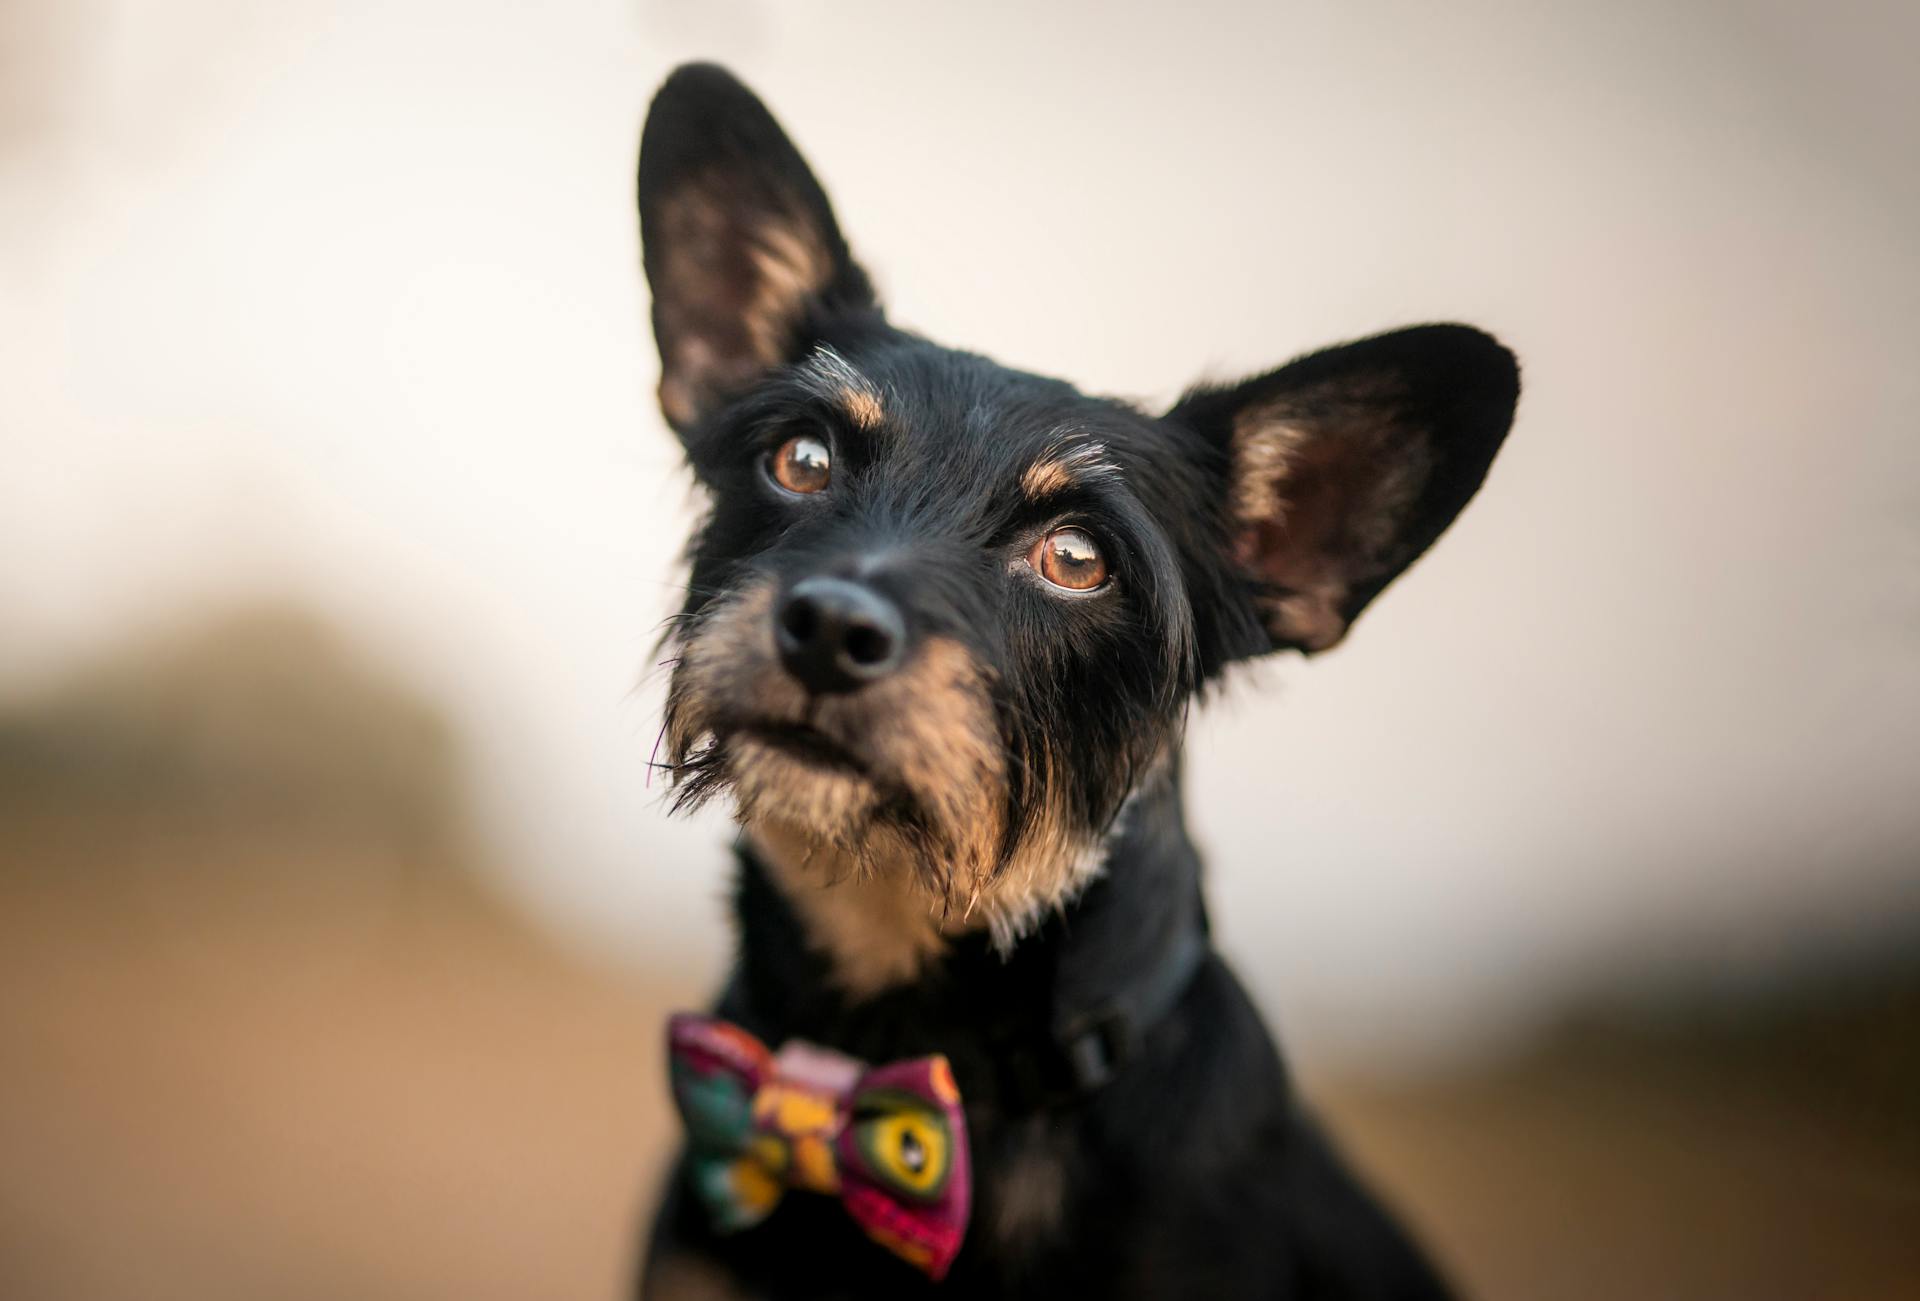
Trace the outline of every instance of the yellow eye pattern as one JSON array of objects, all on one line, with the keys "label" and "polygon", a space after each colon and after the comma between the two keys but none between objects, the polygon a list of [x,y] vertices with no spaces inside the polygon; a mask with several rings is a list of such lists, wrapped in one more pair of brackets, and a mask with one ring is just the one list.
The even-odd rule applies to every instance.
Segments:
[{"label": "yellow eye pattern", "polygon": [[1087,531],[1077,527],[1067,526],[1052,530],[1037,541],[1028,556],[1028,563],[1041,577],[1054,586],[1074,592],[1092,591],[1105,583],[1108,575],[1107,565],[1098,545]]},{"label": "yellow eye pattern", "polygon": [[944,1120],[937,1115],[911,1106],[871,1114],[856,1121],[856,1141],[872,1174],[901,1193],[915,1198],[932,1199],[942,1193],[951,1164],[950,1138]]},{"label": "yellow eye pattern", "polygon": [[768,464],[768,473],[779,486],[792,493],[806,495],[823,491],[830,483],[831,456],[827,445],[818,438],[803,435],[789,439],[772,454]]}]

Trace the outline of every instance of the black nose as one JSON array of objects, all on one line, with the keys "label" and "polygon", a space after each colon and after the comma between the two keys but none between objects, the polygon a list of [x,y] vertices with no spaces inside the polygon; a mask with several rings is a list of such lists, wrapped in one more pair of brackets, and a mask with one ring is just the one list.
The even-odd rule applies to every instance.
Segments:
[{"label": "black nose", "polygon": [[775,614],[775,637],[780,656],[788,671],[811,692],[821,694],[851,691],[892,673],[903,660],[906,641],[904,621],[896,605],[872,589],[852,581],[816,576],[796,583],[785,595]]}]

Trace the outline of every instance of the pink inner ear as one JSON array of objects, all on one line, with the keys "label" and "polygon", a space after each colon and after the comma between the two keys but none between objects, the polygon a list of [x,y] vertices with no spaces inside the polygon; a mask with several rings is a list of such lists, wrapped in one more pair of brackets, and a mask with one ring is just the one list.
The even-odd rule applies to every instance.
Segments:
[{"label": "pink inner ear", "polygon": [[1281,461],[1282,467],[1269,491],[1256,494],[1257,501],[1270,502],[1277,513],[1249,520],[1235,543],[1236,558],[1278,591],[1266,604],[1268,627],[1276,639],[1312,651],[1329,649],[1345,636],[1346,622],[1341,610],[1357,568],[1365,564],[1362,542],[1367,530],[1354,513],[1367,509],[1369,482],[1377,475],[1354,442],[1331,438],[1295,442]]},{"label": "pink inner ear", "polygon": [[659,201],[649,266],[663,366],[658,396],[670,421],[680,428],[692,423],[704,410],[787,358],[794,324],[834,272],[824,234],[795,206],[714,172],[694,176]]},{"label": "pink inner ear", "polygon": [[1355,458],[1340,455],[1339,447],[1323,441],[1308,444],[1289,457],[1274,491],[1279,504],[1279,517],[1255,521],[1257,563],[1263,574],[1275,583],[1295,590],[1327,581],[1341,526],[1360,493],[1354,481],[1358,467],[1347,463]]}]

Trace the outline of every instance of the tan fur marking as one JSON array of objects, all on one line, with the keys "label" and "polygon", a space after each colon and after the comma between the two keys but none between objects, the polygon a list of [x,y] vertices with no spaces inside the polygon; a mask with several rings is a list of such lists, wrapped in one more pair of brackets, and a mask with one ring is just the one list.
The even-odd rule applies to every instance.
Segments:
[{"label": "tan fur marking", "polygon": [[728,760],[733,779],[736,810],[745,819],[776,818],[797,826],[816,828],[819,834],[850,845],[853,834],[869,820],[878,802],[878,792],[863,776],[825,771],[793,757],[785,751],[749,736],[729,740]]},{"label": "tan fur marking", "polygon": [[1036,500],[1061,492],[1073,484],[1072,474],[1064,464],[1055,460],[1046,460],[1030,465],[1021,477],[1021,489],[1029,499]]},{"label": "tan fur marking", "polygon": [[994,1184],[990,1232],[1002,1248],[1016,1252],[1033,1249],[1058,1232],[1061,1223],[1066,1180],[1063,1158],[1046,1139],[1043,1129],[1037,1124],[1032,1126]]},{"label": "tan fur marking", "polygon": [[1342,585],[1322,588],[1279,598],[1273,602],[1269,614],[1269,624],[1277,632],[1283,631],[1289,641],[1296,643],[1305,651],[1315,653],[1333,648],[1345,637],[1348,626],[1335,604],[1336,594],[1343,596],[1346,588]]},{"label": "tan fur marking", "polygon": [[798,913],[813,947],[829,959],[836,984],[855,998],[866,998],[886,988],[915,980],[927,962],[943,952],[946,944],[933,913],[935,905],[905,855],[905,846],[894,846],[894,856],[871,855],[863,861],[836,847],[824,845],[787,823],[765,819],[747,827],[748,839]]},{"label": "tan fur marking", "polygon": [[1237,543],[1238,558],[1283,590],[1265,601],[1266,623],[1277,639],[1316,653],[1340,643],[1348,629],[1343,609],[1355,587],[1400,567],[1406,558],[1396,553],[1401,527],[1423,489],[1430,467],[1424,447],[1378,413],[1390,407],[1391,395],[1371,386],[1291,397],[1245,410],[1235,420],[1231,444],[1234,472],[1231,508],[1243,530]]},{"label": "tan fur marking", "polygon": [[1293,459],[1309,440],[1306,430],[1285,424],[1273,404],[1244,411],[1235,421],[1231,442],[1233,465],[1233,489],[1231,505],[1235,518],[1243,523],[1278,522],[1284,519],[1285,503],[1279,489]]},{"label": "tan fur marking", "polygon": [[898,695],[890,726],[876,730],[881,752],[896,765],[905,785],[925,803],[931,801],[948,836],[954,861],[947,880],[948,906],[961,902],[958,890],[977,890],[993,867],[1003,834],[1002,808],[1006,786],[1005,760],[989,702],[984,676],[963,646],[947,638],[929,638],[910,667],[889,684],[888,695]]},{"label": "tan fur marking", "polygon": [[884,421],[885,413],[878,396],[869,389],[847,388],[839,393],[839,403],[850,419],[858,427],[867,431],[877,430]]},{"label": "tan fur marking", "polygon": [[662,375],[656,390],[659,403],[670,425],[676,428],[683,428],[695,422],[699,414],[699,406],[691,385],[677,374],[671,371]]},{"label": "tan fur marking", "polygon": [[825,286],[831,274],[831,261],[816,232],[807,223],[796,221],[767,221],[757,229],[750,254],[757,274],[757,285],[745,321],[755,345],[756,355],[769,367],[786,360],[793,327],[807,300]]},{"label": "tan fur marking", "polygon": [[1027,468],[1022,476],[1021,485],[1026,497],[1036,500],[1077,485],[1118,475],[1117,467],[1107,459],[1105,446],[1068,427],[1055,430],[1047,453]]},{"label": "tan fur marking", "polygon": [[670,422],[684,428],[720,397],[751,382],[756,375],[787,360],[794,326],[810,297],[821,291],[833,274],[833,261],[819,231],[803,215],[775,211],[749,216],[727,197],[725,177],[697,177],[660,202],[657,246],[667,252],[650,266],[664,362],[658,397]]},{"label": "tan fur marking", "polygon": [[1102,864],[1099,841],[1088,832],[1075,830],[1065,812],[1051,756],[1044,751],[1029,757],[1040,790],[1037,815],[1011,850],[999,872],[972,905],[1002,949],[1008,948],[1050,910],[1061,906],[1097,874]]},{"label": "tan fur marking", "polygon": [[690,634],[683,630],[676,638],[680,653],[669,687],[665,744],[676,763],[696,748],[712,724],[719,698],[740,693],[763,694],[770,698],[735,700],[733,705],[761,708],[771,716],[789,716],[804,704],[796,687],[779,693],[782,681],[755,672],[755,661],[772,661],[774,654],[769,616],[775,591],[772,582],[761,582],[704,612]]},{"label": "tan fur marking", "polygon": [[799,378],[815,396],[840,408],[857,427],[870,432],[878,429],[884,422],[885,410],[880,391],[874,382],[829,346],[822,344],[817,346],[799,369]]},{"label": "tan fur marking", "polygon": [[[810,700],[779,666],[771,631],[772,584],[760,583],[708,611],[685,636],[669,693],[668,754],[679,766],[715,736],[736,814],[802,913],[816,945],[833,959],[840,984],[859,996],[910,978],[941,949],[941,937],[984,927],[1006,946],[1050,908],[1058,906],[1098,871],[1100,846],[1092,834],[1074,828],[1048,772],[1039,772],[1040,810],[1010,849],[1005,824],[1009,772],[984,673],[961,643],[931,637],[902,672],[857,694]],[[889,788],[909,793],[927,837],[913,838],[883,816],[882,790],[863,774],[820,767],[724,722],[731,717],[791,723],[804,720],[853,752]],[[1025,762],[1045,765],[1044,753]]]}]

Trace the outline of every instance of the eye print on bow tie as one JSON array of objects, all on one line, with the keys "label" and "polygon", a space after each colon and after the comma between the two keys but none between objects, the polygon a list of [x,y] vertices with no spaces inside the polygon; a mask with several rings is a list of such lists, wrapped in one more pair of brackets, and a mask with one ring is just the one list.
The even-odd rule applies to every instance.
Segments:
[{"label": "eye print on bow tie", "polygon": [[924,1108],[924,1104],[912,1095],[890,1090],[873,1090],[856,1097],[853,1106],[853,1136],[871,1174],[898,1195],[925,1201],[937,1200],[944,1191],[951,1166],[952,1137],[943,1117]]},{"label": "eye print on bow tie", "polygon": [[682,1013],[669,1022],[671,1083],[688,1132],[688,1173],[718,1232],[744,1232],[773,1214],[788,1189],[839,1197],[851,1217],[872,1239],[936,1281],[945,1276],[961,1246],[971,1208],[971,1177],[964,1110],[949,1064],[938,1054],[872,1065],[799,1041],[789,1041],[778,1056],[741,1027],[710,1017]]}]

